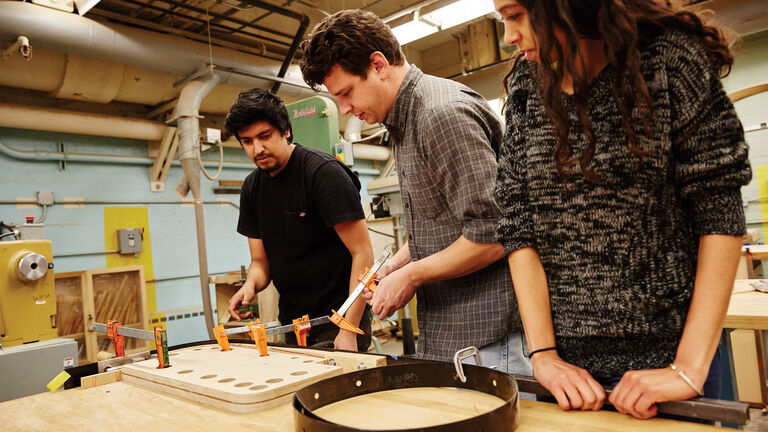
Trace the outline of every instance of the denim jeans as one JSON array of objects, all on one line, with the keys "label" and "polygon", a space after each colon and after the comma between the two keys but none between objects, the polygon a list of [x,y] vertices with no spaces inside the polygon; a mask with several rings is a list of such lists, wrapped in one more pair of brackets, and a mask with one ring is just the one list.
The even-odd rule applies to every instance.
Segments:
[{"label": "denim jeans", "polygon": [[[530,361],[524,354],[527,350],[527,346],[523,332],[517,333],[509,333],[502,339],[494,343],[478,348],[482,366],[492,368],[496,370],[510,374],[516,374],[529,376],[533,375],[532,367]],[[520,399],[535,400],[535,396],[528,393],[520,393]],[[476,364],[474,356],[464,359],[463,363],[470,364]]]},{"label": "denim jeans", "polygon": [[[492,368],[505,373],[532,376],[532,367],[529,359],[524,354],[524,349],[526,345],[524,337],[522,333],[508,333],[505,337],[494,343],[479,348],[479,350],[482,366]],[[471,364],[475,364],[475,356],[465,359],[464,363]]]}]

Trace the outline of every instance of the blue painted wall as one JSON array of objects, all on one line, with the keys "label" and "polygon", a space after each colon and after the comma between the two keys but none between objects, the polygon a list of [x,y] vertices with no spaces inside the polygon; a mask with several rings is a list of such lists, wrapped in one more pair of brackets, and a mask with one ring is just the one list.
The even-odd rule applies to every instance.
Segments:
[{"label": "blue painted wall", "polygon": [[[60,256],[75,253],[105,251],[104,206],[126,207],[138,206],[147,208],[152,247],[152,260],[156,284],[157,312],[166,313],[169,344],[174,345],[208,339],[203,316],[198,264],[194,209],[190,204],[185,204],[172,192],[182,175],[181,166],[172,166],[166,180],[164,192],[150,192],[148,165],[134,165],[67,162],[64,169],[56,161],[23,161],[0,153],[0,222],[22,224],[28,215],[40,219],[43,207],[16,205],[18,198],[35,200],[37,191],[53,191],[57,204],[48,208],[45,222],[45,238],[52,241],[56,273],[106,267],[105,255]],[[59,151],[59,143],[63,143],[66,152],[136,156],[147,156],[147,145],[145,141],[0,128],[0,143],[22,151]],[[204,208],[209,274],[214,275],[235,271],[250,262],[246,239],[236,232],[238,209],[230,205],[205,204]],[[219,185],[201,175],[203,201],[228,200],[239,206],[239,195],[213,195],[213,188]],[[138,204],[86,204],[82,206],[69,206],[58,204],[68,198],[77,198],[86,201],[136,201]],[[219,178],[231,180],[243,180],[252,168],[248,164],[245,169],[225,168]],[[249,161],[241,149],[224,148],[224,160]],[[359,161],[360,168],[372,168],[371,161]],[[363,184],[374,176],[366,173],[360,176]],[[212,302],[215,308],[215,296],[211,285]],[[369,200],[363,186],[363,201]],[[207,167],[208,173],[215,174],[215,168]],[[204,159],[216,159],[218,155],[214,154]]]},{"label": "blue painted wall", "polygon": [[[81,198],[85,201],[136,201],[142,204],[113,204],[120,207],[140,206],[147,208],[151,237],[158,312],[187,308],[202,309],[195,228],[194,207],[183,204],[173,191],[182,173],[180,167],[172,167],[165,184],[165,192],[149,192],[149,167],[144,165],[97,164],[68,162],[63,170],[57,161],[22,161],[0,154],[0,221],[22,224],[25,216],[41,217],[42,207],[22,208],[13,202],[20,198],[34,198],[37,191],[54,191],[56,203],[72,198]],[[86,204],[82,207],[57,204],[48,208],[45,224],[45,238],[51,240],[56,273],[106,267],[104,254],[67,257],[56,257],[72,253],[104,251],[104,204]],[[147,156],[147,143],[143,141],[0,128],[0,143],[23,151],[37,150],[58,151],[58,143],[63,143],[67,152]],[[209,274],[220,274],[239,269],[250,261],[246,240],[236,232],[237,208],[231,205],[204,205]],[[190,318],[168,322],[169,344],[174,345],[208,338],[202,315],[190,316],[196,311],[188,311]],[[213,187],[217,184],[202,177],[203,200],[227,199],[238,205],[239,195],[213,195]],[[244,179],[250,169],[228,169],[224,168],[221,179]],[[225,149],[225,159],[248,161],[241,149]],[[158,201],[171,201],[177,204],[152,204]]]}]

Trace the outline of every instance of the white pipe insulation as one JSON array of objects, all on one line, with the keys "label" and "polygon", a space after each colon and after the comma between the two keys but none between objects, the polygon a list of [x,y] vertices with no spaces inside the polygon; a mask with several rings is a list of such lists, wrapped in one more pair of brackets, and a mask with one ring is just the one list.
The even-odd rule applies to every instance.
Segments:
[{"label": "white pipe insulation", "polygon": [[166,129],[166,125],[160,122],[111,116],[101,114],[69,111],[49,108],[35,107],[4,103],[0,103],[0,127],[80,134],[158,141],[162,139]]},{"label": "white pipe insulation", "polygon": [[[28,37],[33,47],[39,46],[44,48],[101,60],[106,60],[169,73],[184,77],[205,69],[210,61],[209,49],[206,44],[175,36],[95,20],[78,15],[19,1],[0,1],[0,41],[14,41],[22,34]],[[221,67],[235,69],[248,74],[266,77],[276,77],[281,66],[281,62],[222,47],[212,47],[213,64]],[[316,95],[303,81],[298,66],[290,67],[284,80],[293,84],[281,86],[279,94],[286,97],[302,98]],[[222,83],[249,88],[253,87],[270,88],[274,81],[245,75],[219,71]]]},{"label": "white pipe insulation", "polygon": [[348,142],[353,143],[353,150],[354,158],[361,159],[379,161],[388,161],[392,152],[389,148],[381,146],[366,144],[356,144],[355,142],[359,141],[363,138],[361,131],[364,124],[364,121],[352,115],[347,122],[344,131],[344,139]]}]

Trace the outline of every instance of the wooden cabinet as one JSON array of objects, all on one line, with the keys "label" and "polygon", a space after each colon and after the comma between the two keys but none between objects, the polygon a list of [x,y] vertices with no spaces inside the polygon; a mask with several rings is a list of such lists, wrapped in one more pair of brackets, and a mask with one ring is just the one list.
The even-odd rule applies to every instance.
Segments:
[{"label": "wooden cabinet", "polygon": [[[141,329],[149,329],[143,265],[92,270],[87,270],[55,274],[55,287],[58,319],[57,328],[59,336],[73,338],[78,342],[79,364],[97,361],[97,355],[101,350],[114,355],[114,348],[105,334],[87,330],[93,322],[106,323],[112,319],[118,320],[124,326]],[[126,354],[150,349],[148,341],[126,338],[125,343]]]}]

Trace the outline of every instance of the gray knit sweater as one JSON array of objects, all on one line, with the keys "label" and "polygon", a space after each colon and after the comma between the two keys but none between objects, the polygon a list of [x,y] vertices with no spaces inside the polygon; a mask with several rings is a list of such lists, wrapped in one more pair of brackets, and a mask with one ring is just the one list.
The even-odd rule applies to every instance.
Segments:
[{"label": "gray knit sweater", "polygon": [[[506,116],[507,127],[498,170],[496,197],[503,213],[496,233],[508,253],[531,245],[539,252],[547,275],[558,352],[565,360],[582,367],[599,377],[620,377],[626,370],[666,367],[674,358],[693,291],[699,236],[709,234],[743,235],[745,224],[740,188],[751,180],[751,171],[741,123],[698,39],[670,29],[641,48],[642,71],[654,104],[653,134],[646,136],[638,126],[639,148],[653,152],[636,171],[637,157],[629,153],[619,111],[613,100],[614,67],[608,65],[589,85],[589,112],[598,142],[591,167],[602,177],[598,184],[589,183],[577,169],[566,178],[575,189],[565,191],[553,161],[555,138],[552,125],[544,113],[530,63],[521,60],[511,76]],[[576,156],[580,154],[587,141],[579,128],[572,96],[563,94],[571,125],[570,142]]]}]

